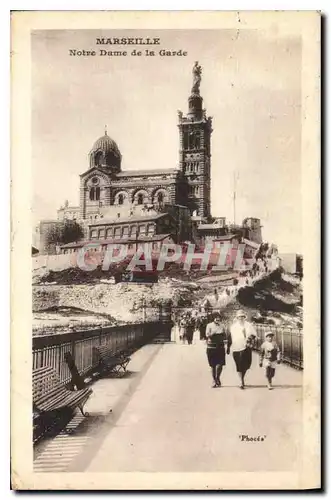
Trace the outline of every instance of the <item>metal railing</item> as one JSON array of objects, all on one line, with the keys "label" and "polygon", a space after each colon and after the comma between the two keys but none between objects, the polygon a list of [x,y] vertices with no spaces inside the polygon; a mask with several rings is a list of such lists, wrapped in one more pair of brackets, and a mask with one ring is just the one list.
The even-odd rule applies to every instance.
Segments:
[{"label": "metal railing", "polygon": [[292,327],[269,325],[263,325],[259,324],[255,326],[258,336],[255,349],[259,349],[260,346],[265,339],[265,331],[272,331],[275,336],[275,340],[281,350],[282,356],[282,361],[293,367],[300,369],[303,369],[303,335],[301,329]]},{"label": "metal railing", "polygon": [[[260,346],[265,339],[265,331],[272,331],[275,335],[275,339],[281,351],[283,362],[295,368],[303,369],[303,334],[301,328],[290,327],[282,325],[281,326],[262,324],[253,323],[257,333],[257,340],[254,349],[258,351]],[[175,307],[167,306],[160,309],[160,318],[163,321],[168,321],[171,319],[177,325],[184,312],[192,310],[192,307]],[[216,312],[220,312],[224,315],[227,326],[229,326],[233,318],[233,311],[228,312],[222,308],[215,308],[207,314],[208,322],[212,320]]]},{"label": "metal railing", "polygon": [[65,384],[69,383],[71,379],[71,374],[65,359],[65,354],[69,352],[74,360],[80,375],[84,376],[92,372],[98,366],[98,361],[95,357],[93,348],[100,346],[109,346],[115,353],[119,351],[127,349],[133,351],[145,344],[152,341],[160,332],[160,321],[153,322],[133,324],[110,327],[104,327],[83,331],[33,337],[32,341],[33,359],[33,369],[47,365],[53,367],[59,375],[61,381]]},{"label": "metal railing", "polygon": [[[114,352],[122,350],[135,350],[145,344],[153,341],[158,338],[162,341],[170,340],[170,332],[173,325],[177,323],[183,312],[192,308],[175,307],[170,304],[162,307],[144,308],[143,320],[134,324],[129,324],[113,326],[100,326],[58,334],[50,334],[42,336],[36,336],[32,338],[33,354],[33,369],[49,364],[57,371],[63,383],[69,383],[71,376],[70,371],[65,360],[65,353],[70,352],[79,372],[83,377],[97,367],[98,360],[94,359],[94,347],[105,345],[109,346]],[[302,329],[282,326],[255,324],[257,335],[256,350],[258,350],[265,337],[265,332],[270,329],[275,335],[275,339],[281,350],[283,361],[293,367],[303,369],[303,336]]]}]

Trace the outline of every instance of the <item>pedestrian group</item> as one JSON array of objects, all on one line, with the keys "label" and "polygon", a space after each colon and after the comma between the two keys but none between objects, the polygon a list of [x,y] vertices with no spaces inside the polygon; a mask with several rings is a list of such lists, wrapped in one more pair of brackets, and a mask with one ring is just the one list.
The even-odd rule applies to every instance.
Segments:
[{"label": "pedestrian group", "polygon": [[[238,310],[232,324],[228,327],[225,322],[225,317],[220,313],[215,313],[211,323],[207,314],[203,314],[195,318],[190,310],[181,317],[179,324],[179,335],[182,343],[192,344],[194,330],[198,327],[200,334],[200,340],[206,340],[206,349],[207,359],[211,370],[213,383],[212,387],[215,388],[221,387],[221,376],[223,368],[226,363],[226,355],[230,355],[231,349],[239,379],[239,386],[241,390],[245,389],[245,377],[248,370],[250,369],[252,361],[252,350],[256,344],[257,336],[254,326],[247,320],[247,316],[243,310]],[[259,366],[265,368],[265,373],[268,390],[272,389],[272,381],[275,374],[276,365],[281,362],[281,352],[274,338],[274,333],[271,331],[265,331],[265,340],[260,347],[259,352]]]}]

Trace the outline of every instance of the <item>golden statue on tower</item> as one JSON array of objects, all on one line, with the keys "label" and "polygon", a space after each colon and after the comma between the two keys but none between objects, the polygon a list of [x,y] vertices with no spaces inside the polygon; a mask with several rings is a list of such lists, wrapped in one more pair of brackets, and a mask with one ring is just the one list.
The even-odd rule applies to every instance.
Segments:
[{"label": "golden statue on tower", "polygon": [[191,89],[192,94],[199,94],[200,90],[201,76],[202,72],[202,68],[196,60],[192,70],[193,76],[193,80],[192,91]]}]

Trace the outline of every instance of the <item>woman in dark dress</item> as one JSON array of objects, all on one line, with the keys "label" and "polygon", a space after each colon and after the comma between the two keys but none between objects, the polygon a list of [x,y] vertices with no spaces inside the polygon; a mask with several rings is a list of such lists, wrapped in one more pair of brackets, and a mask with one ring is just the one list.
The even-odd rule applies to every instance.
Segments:
[{"label": "woman in dark dress", "polygon": [[213,388],[221,387],[221,383],[220,378],[225,361],[225,346],[227,339],[226,330],[225,325],[221,323],[222,318],[223,319],[219,313],[216,313],[213,321],[207,325],[206,330],[207,346],[207,350],[206,350],[208,362],[211,369],[213,381]]},{"label": "woman in dark dress", "polygon": [[199,330],[200,336],[200,340],[206,340],[206,326],[207,328],[208,320],[207,315],[202,315],[198,318],[197,322],[197,326]]},{"label": "woman in dark dress", "polygon": [[190,345],[192,344],[195,326],[195,319],[193,318],[191,313],[189,311],[187,319],[187,331],[186,335],[189,346]]}]

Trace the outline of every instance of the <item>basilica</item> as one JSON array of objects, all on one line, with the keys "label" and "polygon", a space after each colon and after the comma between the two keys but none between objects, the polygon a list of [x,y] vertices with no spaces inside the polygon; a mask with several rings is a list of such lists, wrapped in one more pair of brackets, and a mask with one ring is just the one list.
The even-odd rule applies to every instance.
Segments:
[{"label": "basilica", "polygon": [[[80,206],[70,206],[67,201],[58,211],[58,221],[62,222],[69,219],[78,221],[84,229],[85,240],[104,240],[142,237],[146,235],[151,237],[155,234],[172,234],[177,241],[191,238],[190,223],[192,219],[210,222],[210,147],[212,128],[212,121],[203,108],[203,99],[200,94],[201,68],[196,61],[192,71],[193,82],[188,100],[188,110],[186,114],[178,110],[179,152],[178,168],[159,170],[152,169],[140,170],[122,170],[122,153],[114,139],[109,136],[106,129],[103,136],[96,140],[89,153],[89,162],[87,168],[80,176]],[[44,221],[43,234],[47,233],[47,221]]]},{"label": "basilica", "polygon": [[201,68],[196,64],[193,70],[194,81],[191,94],[188,100],[188,115],[178,112],[179,144],[179,168],[162,170],[122,170],[122,155],[115,141],[106,134],[95,142],[89,154],[89,167],[80,177],[80,211],[79,215],[81,219],[88,219],[100,213],[100,208],[115,206],[140,206],[152,205],[158,209],[166,204],[187,206],[191,215],[195,214],[205,218],[210,218],[210,138],[212,130],[211,117],[207,118],[206,113],[202,106],[203,100],[200,94],[200,80]]},{"label": "basilica", "polygon": [[[176,242],[199,239],[199,235],[212,238],[225,235],[228,231],[223,220],[214,220],[211,216],[211,148],[212,120],[206,113],[200,93],[202,67],[196,61],[192,71],[193,82],[188,100],[188,109],[186,113],[178,111],[179,155],[177,168],[158,170],[151,169],[141,170],[122,170],[122,153],[114,139],[110,137],[105,129],[104,135],[95,141],[89,153],[89,162],[87,168],[80,176],[80,199],[79,206],[70,206],[67,201],[58,211],[57,221],[43,221],[40,226],[41,253],[47,250],[47,228],[68,220],[76,220],[84,229],[84,240],[106,242],[114,239],[126,241],[148,238],[162,239],[162,235],[171,235]],[[79,242],[61,246],[61,251],[66,253]]]}]

